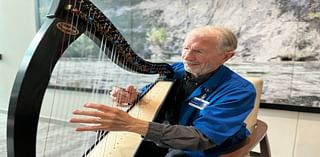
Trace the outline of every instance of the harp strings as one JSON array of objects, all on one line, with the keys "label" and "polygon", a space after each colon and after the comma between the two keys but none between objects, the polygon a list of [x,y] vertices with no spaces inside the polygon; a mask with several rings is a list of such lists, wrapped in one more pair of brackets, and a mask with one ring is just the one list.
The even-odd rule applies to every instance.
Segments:
[{"label": "harp strings", "polygon": [[[106,55],[105,57],[104,52],[108,49],[106,46],[106,42],[109,41],[105,38],[104,34],[102,37],[101,44],[99,47],[99,51],[98,58],[94,61],[96,62],[95,66],[93,70],[95,71],[94,78],[92,82],[92,90],[91,95],[89,100],[93,102],[107,102],[107,96],[108,90],[107,88],[103,86],[103,82],[100,80],[103,80],[105,76],[104,75],[108,69],[109,68],[103,68],[100,66],[106,59]],[[88,33],[87,33],[89,38],[93,39],[96,33],[96,29],[92,24],[90,20],[93,19],[96,14],[96,13],[92,7],[91,7],[87,16],[87,21],[86,32],[90,32]],[[98,131],[96,134],[96,138],[94,139],[100,139],[100,137],[105,133],[102,131]],[[87,156],[86,152],[88,147],[82,147],[84,148],[83,152],[83,156]],[[105,150],[101,151],[104,155],[105,151]],[[95,146],[98,143],[94,143]]]},{"label": "harp strings", "polygon": [[[114,71],[114,64],[106,64],[109,65],[105,68],[101,68],[100,65],[105,64],[106,60],[108,59],[105,54],[110,53],[110,60],[113,62],[119,62],[121,58],[118,50],[118,46],[114,42],[118,37],[116,33],[114,36],[107,34],[103,34],[102,37],[101,43],[99,47],[99,53],[98,58],[96,61],[97,63],[95,69],[96,74],[94,75],[95,77],[93,84],[93,88],[90,100],[94,102],[101,102],[105,104],[110,103],[110,97],[109,93],[112,88],[112,86],[105,86],[107,87],[102,86],[102,90],[100,85],[104,83],[100,81],[106,78],[110,79],[112,81],[112,85],[115,86],[121,86],[121,83],[128,82],[129,77],[125,77],[128,80],[118,79],[123,76],[118,72]],[[105,136],[106,140],[103,140],[101,144],[105,146],[100,152],[105,155],[108,149],[113,149],[120,137],[114,136]],[[90,19],[94,19],[97,14],[95,9],[90,8],[88,15],[88,20],[86,28],[88,33],[89,38],[94,38],[96,31],[96,27],[93,27],[92,22],[90,22]],[[101,139],[107,133],[104,131],[98,131],[96,135],[97,140]],[[127,59],[121,60],[122,64],[127,64]],[[117,107],[117,105],[113,103],[110,104],[114,107]],[[103,75],[107,73],[107,76]],[[133,77],[129,79],[134,79]]]},{"label": "harp strings", "polygon": [[[79,16],[75,16],[75,15],[77,12],[81,12],[82,8],[82,4],[81,2],[79,3],[78,0],[75,0],[72,8],[75,9],[77,9],[72,12],[72,18],[71,25],[76,27],[77,28],[78,28],[79,22]],[[82,136],[84,140],[83,139],[82,145],[84,146],[80,147],[83,149],[79,151],[84,153],[81,154],[85,154],[86,151],[89,146],[93,144],[89,142],[91,137],[89,133],[85,133],[81,135],[78,136]],[[89,58],[87,57],[89,56],[88,53],[83,50],[81,50],[82,55],[81,57],[82,59],[86,58],[85,59],[84,65],[82,61],[80,61],[78,69],[80,67],[83,69],[88,69],[89,71],[91,70],[86,67],[86,62],[91,62]],[[95,30],[91,30],[93,29],[92,26],[89,28],[89,22],[88,20],[86,27],[85,32],[90,32],[88,35],[92,35],[90,34],[92,31],[94,35],[95,34]],[[93,86],[91,94],[91,98],[88,99],[90,100],[94,100],[94,94],[93,94],[96,90],[95,84],[93,84]],[[81,85],[75,90],[79,93],[83,93],[85,92],[85,88],[82,88]],[[75,102],[73,103],[79,104],[79,105],[83,103],[84,99],[83,101]],[[91,9],[90,8],[88,15],[86,16],[90,17]],[[92,82],[86,82],[86,84],[90,84]],[[69,42],[71,37],[76,37],[70,35]],[[74,17],[76,17],[75,24],[74,21]],[[77,77],[83,77],[81,74]],[[74,108],[69,110],[68,111],[74,110]],[[75,67],[78,64],[74,64]],[[79,4],[80,5],[78,7],[77,4]],[[71,75],[74,76],[76,75]],[[69,114],[71,113],[70,111]],[[70,118],[70,115],[69,116]]]},{"label": "harp strings", "polygon": [[[51,132],[50,127],[51,129],[53,124],[51,122],[53,118],[53,117],[58,120],[60,119],[56,117],[58,117],[58,113],[63,113],[54,109],[54,104],[58,104],[62,102],[62,100],[64,100],[67,98],[61,98],[57,99],[57,92],[58,90],[56,86],[55,85],[55,89],[53,91],[53,98],[50,107],[51,108],[46,129],[45,138],[43,148],[42,156],[46,156],[46,153],[51,151],[52,147],[51,149],[49,142],[50,135],[52,131]],[[65,39],[67,35],[64,32],[62,41],[61,43],[60,54],[61,56],[64,52],[64,49],[63,49],[65,41]],[[65,68],[55,68],[60,70],[57,71],[57,78],[59,78],[61,74],[66,73],[64,72]],[[57,134],[63,134],[64,130],[62,128],[62,130],[60,129]],[[67,47],[69,46],[70,42],[70,35],[69,38]],[[62,146],[63,148],[63,142],[62,145],[58,146],[59,150]],[[68,22],[68,15],[66,17],[66,21],[64,22]],[[71,23],[73,23],[73,16],[72,17]],[[59,67],[59,61],[57,64],[57,67]],[[60,143],[61,139],[58,141],[56,142]],[[65,127],[65,124],[61,124],[64,125]],[[64,94],[63,97],[65,97]],[[62,119],[61,119],[62,121],[64,120]]]},{"label": "harp strings", "polygon": [[[121,138],[121,137],[114,136],[108,137],[105,131],[100,131],[93,135],[95,133],[74,133],[74,127],[67,122],[71,115],[72,110],[87,102],[93,102],[107,104],[117,108],[117,104],[112,102],[109,94],[113,86],[118,86],[125,89],[127,82],[132,82],[132,80],[137,80],[137,78],[133,78],[135,75],[128,74],[129,76],[120,75],[119,71],[115,71],[115,64],[109,64],[105,65],[107,60],[114,62],[119,62],[120,60],[124,67],[128,66],[130,61],[125,58],[119,53],[124,53],[123,47],[116,45],[120,43],[113,42],[120,38],[116,35],[112,36],[110,34],[104,33],[102,35],[99,47],[99,53],[97,58],[92,58],[84,49],[80,50],[81,54],[81,58],[79,61],[71,60],[62,56],[60,60],[57,63],[55,70],[55,81],[56,87],[54,85],[52,102],[50,104],[51,111],[49,115],[49,122],[47,125],[45,145],[41,146],[44,150],[42,156],[49,156],[46,154],[55,154],[51,152],[58,152],[65,153],[62,151],[69,147],[78,147],[84,156],[86,156],[87,149],[91,147],[94,142],[92,139],[101,139],[104,135],[106,139],[102,144],[106,146],[101,152],[106,155],[107,149],[112,149]],[[80,19],[78,12],[82,11],[83,0],[74,0],[72,8],[75,10],[68,13],[67,17],[65,22],[70,24],[76,28],[81,27],[79,23]],[[99,33],[94,26],[91,20],[97,15],[96,8],[90,7],[87,16],[87,22],[85,26],[85,34],[92,40]],[[68,34],[64,34],[61,46],[61,50],[65,47],[72,47],[76,36]],[[79,78],[83,77],[83,73],[78,73],[75,71],[87,71],[91,72],[93,69],[94,73],[93,80],[79,81]],[[55,119],[62,122],[62,128],[57,131],[54,130],[54,125],[50,122]],[[64,135],[64,136],[54,139],[60,145],[52,147],[50,141],[52,141],[52,134]],[[81,136],[82,146],[79,146],[79,143],[75,143],[74,135],[70,136],[70,134],[77,134],[77,138]],[[73,84],[71,92],[67,83],[61,86],[58,85],[66,79]],[[96,62],[94,66],[90,66],[92,62]],[[129,67],[135,71],[137,67]],[[89,94],[85,94],[88,90],[92,92]],[[105,84],[112,81],[112,85]],[[134,114],[134,116],[138,116],[140,112]],[[108,28],[108,23],[104,26]],[[80,82],[78,86],[75,82]],[[72,156],[79,156],[79,150],[77,155]],[[69,0],[69,4],[71,4],[71,0]],[[108,58],[106,54],[110,55]],[[127,108],[120,108],[126,110]]]},{"label": "harp strings", "polygon": [[[80,77],[76,75],[69,75],[70,73],[74,73],[70,70],[74,70],[76,71],[82,68],[86,69],[87,61],[82,63],[82,61],[76,64],[74,60],[68,61],[63,60],[69,60],[61,56],[61,58],[57,63],[55,70],[56,75],[55,84],[53,91],[52,101],[50,107],[51,108],[46,129],[46,133],[44,141],[44,145],[39,147],[43,148],[42,156],[49,156],[56,153],[54,152],[60,152],[62,155],[64,149],[70,147],[74,147],[75,143],[72,143],[74,136],[70,136],[70,131],[74,132],[73,129],[69,125],[68,120],[71,116],[71,111],[75,108],[75,104],[83,104],[83,100],[80,100],[76,93],[80,94],[87,91],[86,86],[83,87],[79,86],[73,87],[72,91],[68,91],[68,83],[63,84],[60,86],[61,81],[64,81],[65,78],[68,78],[68,82],[75,82],[73,81]],[[61,55],[64,54],[63,47],[70,47],[70,43],[76,38],[70,34],[64,34],[61,46]],[[85,138],[81,141],[85,141],[82,147],[82,152],[85,152],[87,148],[91,145],[93,145],[87,142],[90,141],[91,135],[85,133],[80,135]],[[79,16],[75,16],[73,12],[71,20],[67,14],[65,22],[77,27],[78,25]],[[62,121],[62,123],[59,123],[59,129],[55,129],[55,124],[51,121]],[[86,31],[95,33],[95,32],[90,25],[87,25]],[[88,58],[86,52],[82,51],[82,58]],[[54,146],[49,142],[53,142],[52,138],[55,138],[54,141],[57,145]],[[77,3],[80,5],[78,10],[81,10],[81,3]],[[77,0],[73,3],[76,8]],[[92,91],[96,91],[96,87],[93,87]],[[89,100],[94,98],[83,98]],[[64,45],[65,41],[67,41],[67,45]],[[85,82],[87,84],[91,82]],[[62,135],[64,137],[58,137]],[[68,142],[71,141],[71,144]],[[69,4],[71,1],[69,0]]]}]

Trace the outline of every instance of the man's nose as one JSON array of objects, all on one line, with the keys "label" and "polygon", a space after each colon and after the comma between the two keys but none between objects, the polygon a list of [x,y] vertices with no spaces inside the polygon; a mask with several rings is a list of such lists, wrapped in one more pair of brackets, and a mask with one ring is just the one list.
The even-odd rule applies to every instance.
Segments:
[{"label": "man's nose", "polygon": [[189,60],[194,58],[194,52],[193,54],[192,50],[184,50],[182,56],[183,59],[185,60]]}]

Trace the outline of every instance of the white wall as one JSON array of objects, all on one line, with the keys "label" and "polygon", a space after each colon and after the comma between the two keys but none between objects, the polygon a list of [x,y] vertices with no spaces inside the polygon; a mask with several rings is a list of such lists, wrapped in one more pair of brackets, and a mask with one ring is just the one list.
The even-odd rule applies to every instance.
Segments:
[{"label": "white wall", "polygon": [[18,70],[21,61],[27,48],[36,32],[35,19],[35,4],[34,0],[0,0],[0,52],[2,55],[2,60],[0,60],[0,110],[7,110],[11,91],[17,70]]}]

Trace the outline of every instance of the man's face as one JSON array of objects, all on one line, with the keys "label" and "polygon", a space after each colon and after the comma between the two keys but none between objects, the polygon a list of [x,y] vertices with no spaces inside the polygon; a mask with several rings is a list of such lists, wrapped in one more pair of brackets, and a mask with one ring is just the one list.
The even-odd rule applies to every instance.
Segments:
[{"label": "man's face", "polygon": [[183,49],[182,58],[184,65],[185,70],[197,77],[201,75],[207,74],[215,70],[228,59],[233,56],[232,55],[228,58],[225,57],[228,57],[228,52],[222,52],[218,49],[217,40],[214,38],[206,36],[201,36],[194,34],[189,34],[186,38],[183,45]]}]

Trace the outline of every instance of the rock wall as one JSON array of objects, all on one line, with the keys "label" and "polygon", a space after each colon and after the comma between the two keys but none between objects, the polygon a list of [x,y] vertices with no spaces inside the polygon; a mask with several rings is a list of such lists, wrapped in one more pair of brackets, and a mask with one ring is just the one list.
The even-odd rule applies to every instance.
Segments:
[{"label": "rock wall", "polygon": [[[287,60],[295,60],[299,61],[314,60],[319,60],[320,56],[320,42],[316,42],[320,40],[320,1],[316,0],[241,0],[237,1],[231,0],[163,0],[159,1],[151,0],[134,0],[136,1],[124,3],[109,2],[107,7],[106,2],[98,4],[105,8],[106,14],[117,20],[120,16],[136,22],[126,25],[119,25],[123,28],[132,28],[133,33],[139,32],[141,37],[140,42],[145,43],[143,36],[152,28],[166,28],[166,40],[161,46],[165,53],[179,53],[181,49],[181,44],[187,31],[197,26],[206,25],[222,25],[230,28],[238,35],[239,39],[238,57],[234,57],[233,62],[239,62],[248,61],[261,62]],[[143,50],[149,51],[146,53],[156,53],[145,47],[144,46]],[[142,48],[140,44],[139,50],[140,52]],[[147,46],[151,43],[146,42]],[[139,40],[134,41],[139,43]]]},{"label": "rock wall", "polygon": [[301,106],[320,107],[320,75],[319,71],[320,63],[320,0],[314,0],[208,0],[163,0],[159,1],[153,0],[122,0],[120,1],[108,0],[103,1],[95,0],[96,3],[119,29],[124,34],[134,50],[140,55],[147,59],[170,62],[180,59],[181,46],[186,33],[192,28],[203,25],[220,25],[228,27],[234,31],[238,37],[239,41],[239,45],[236,57],[227,63],[232,69],[245,76],[261,77],[264,81],[264,85],[262,97],[262,102],[278,104],[287,104]]}]

